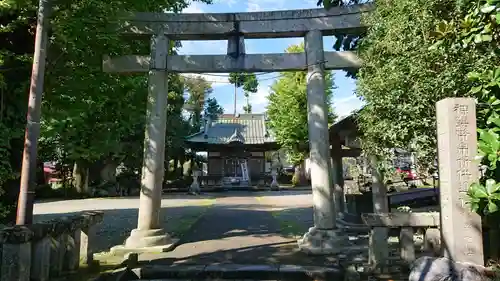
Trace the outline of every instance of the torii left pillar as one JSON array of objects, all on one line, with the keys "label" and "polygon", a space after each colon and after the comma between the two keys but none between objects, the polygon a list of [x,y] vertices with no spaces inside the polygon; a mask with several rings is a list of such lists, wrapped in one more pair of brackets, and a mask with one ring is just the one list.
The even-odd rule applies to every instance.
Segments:
[{"label": "torii left pillar", "polygon": [[133,230],[123,246],[116,246],[111,249],[112,253],[149,252],[162,252],[167,251],[173,248],[178,240],[170,237],[160,226],[161,216],[161,209],[162,187],[164,175],[164,163],[165,147],[167,96],[168,92],[167,59],[169,47],[169,40],[164,34],[160,33],[152,36],[151,45],[151,56],[148,85],[147,120],[145,131],[144,154],[141,183],[141,190],[139,203],[138,222],[137,228]]}]

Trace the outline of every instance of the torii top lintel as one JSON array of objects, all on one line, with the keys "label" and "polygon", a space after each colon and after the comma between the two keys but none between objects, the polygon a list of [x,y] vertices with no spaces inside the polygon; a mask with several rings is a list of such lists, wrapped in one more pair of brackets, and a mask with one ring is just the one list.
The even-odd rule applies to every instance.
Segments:
[{"label": "torii top lintel", "polygon": [[375,8],[371,3],[358,5],[335,7],[329,10],[321,9],[288,10],[282,11],[235,13],[178,14],[168,13],[146,13],[142,12],[126,15],[121,18],[124,22],[119,29],[122,34],[141,36],[148,36],[152,34],[164,33],[170,38],[176,40],[224,40],[236,35],[246,38],[276,38],[301,37],[311,30],[321,30],[325,36],[337,33],[354,34],[360,33],[367,28],[361,24],[361,15],[371,11]]}]

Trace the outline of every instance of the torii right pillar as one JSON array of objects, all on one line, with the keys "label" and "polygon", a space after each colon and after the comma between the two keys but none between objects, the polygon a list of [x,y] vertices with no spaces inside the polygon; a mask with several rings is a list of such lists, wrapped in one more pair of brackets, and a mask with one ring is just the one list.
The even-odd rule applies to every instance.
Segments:
[{"label": "torii right pillar", "polygon": [[308,123],[310,150],[311,179],[314,214],[314,226],[310,228],[298,242],[299,249],[304,252],[311,254],[333,254],[341,252],[346,244],[348,239],[336,228],[336,210],[334,198],[334,189],[331,172],[330,153],[330,146],[328,128],[328,109],[325,91],[325,80],[323,38],[321,31],[317,30],[312,30],[307,33],[305,37],[305,49],[307,66],[308,72],[307,77]]}]

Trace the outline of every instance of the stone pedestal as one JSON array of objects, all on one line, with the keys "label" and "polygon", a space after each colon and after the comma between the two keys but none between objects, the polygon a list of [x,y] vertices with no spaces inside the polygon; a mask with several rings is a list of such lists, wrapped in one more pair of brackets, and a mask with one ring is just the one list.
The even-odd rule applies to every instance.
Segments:
[{"label": "stone pedestal", "polygon": [[46,224],[35,224],[31,225],[31,229],[34,233],[34,237],[32,243],[32,250],[31,273],[31,281],[45,281],[49,280],[50,266],[51,238],[49,235],[53,225],[44,223]]},{"label": "stone pedestal", "polygon": [[65,246],[67,242],[68,237],[68,233],[67,224],[61,220],[57,220],[53,222],[53,230],[51,239],[50,260],[50,277],[58,277],[62,275],[65,255],[65,250],[66,252]]},{"label": "stone pedestal", "polygon": [[335,229],[324,230],[313,227],[308,230],[302,238],[298,240],[298,245],[300,250],[306,253],[314,255],[329,254],[336,254],[341,252],[344,250],[343,246],[347,246],[348,238],[343,234],[341,230]]},{"label": "stone pedestal", "polygon": [[468,199],[466,194],[469,186],[479,178],[479,165],[474,159],[477,154],[476,115],[475,111],[476,105],[473,98],[448,98],[437,102],[437,127],[440,191],[441,219],[442,223],[441,228],[442,241],[445,256],[457,262],[467,262],[484,265],[482,240],[483,241],[480,216],[470,211],[470,206],[466,205]]},{"label": "stone pedestal", "polygon": [[345,204],[344,179],[343,167],[342,158],[342,150],[341,146],[340,137],[338,134],[334,134],[333,139],[330,140],[332,147],[331,152],[332,177],[334,189],[334,194],[335,206],[337,214],[341,214],[346,211]]},{"label": "stone pedestal", "polygon": [[81,229],[80,236],[80,261],[84,264],[90,265],[93,261],[93,257],[94,251],[93,246],[97,237],[96,234],[96,228],[94,227],[89,226],[85,226]]},{"label": "stone pedestal", "polygon": [[372,168],[372,193],[373,207],[374,213],[378,214],[385,213],[389,213],[389,204],[387,194],[387,189],[384,183],[383,173],[379,170],[378,166],[379,162],[377,157],[371,155],[370,160]]},{"label": "stone pedestal", "polygon": [[132,230],[130,237],[127,239],[124,246],[117,246],[112,248],[111,252],[115,254],[124,254],[134,252],[162,252],[170,250],[174,247],[176,241],[162,230],[160,224],[160,219],[162,192],[162,186],[164,174],[164,159],[165,149],[166,117],[168,89],[168,74],[165,70],[167,67],[167,58],[169,47],[169,40],[160,29],[156,35],[152,36],[151,45],[151,62],[149,74],[149,84],[146,128],[145,132],[144,155],[141,183],[141,190],[139,202],[139,212],[137,229]]},{"label": "stone pedestal", "polygon": [[0,231],[0,244],[2,244],[0,266],[0,280],[25,281],[30,281],[31,257],[31,242],[33,234],[28,228],[16,226],[17,227],[7,228]]},{"label": "stone pedestal", "polygon": [[299,250],[312,254],[329,254],[341,251],[343,246],[347,243],[347,237],[336,231],[336,211],[333,193],[334,191],[331,174],[330,151],[330,146],[328,128],[328,109],[326,100],[324,76],[324,67],[323,34],[318,30],[308,31],[305,37],[305,50],[308,69],[307,84],[308,122],[310,152],[310,171],[312,190],[314,213],[314,225],[298,242]]},{"label": "stone pedestal", "polygon": [[[389,237],[389,229],[384,227],[375,227],[371,229],[369,247],[370,264],[373,270],[382,268],[387,265],[385,262],[389,255],[389,250],[387,244],[387,240]],[[384,183],[384,179],[383,174],[378,167],[379,161],[376,156],[371,156],[370,160],[372,168],[372,188],[373,212],[377,214],[389,213],[389,206],[387,194],[387,189]]]},{"label": "stone pedestal", "polygon": [[51,238],[47,236],[33,243],[32,248],[32,252],[31,277],[31,281],[45,281],[49,280],[50,266],[50,256]]},{"label": "stone pedestal", "polygon": [[65,272],[73,272],[77,270],[78,269],[80,260],[79,259],[80,241],[80,237],[79,236],[77,241],[73,235],[68,235],[67,238],[66,250],[65,252],[64,259],[63,268]]},{"label": "stone pedestal", "polygon": [[125,255],[131,253],[157,253],[166,252],[172,250],[176,245],[179,239],[172,239],[163,229],[160,228],[156,229],[142,230],[136,229],[132,230],[131,234],[126,241],[124,246],[116,246],[111,249],[111,253],[118,255]]}]

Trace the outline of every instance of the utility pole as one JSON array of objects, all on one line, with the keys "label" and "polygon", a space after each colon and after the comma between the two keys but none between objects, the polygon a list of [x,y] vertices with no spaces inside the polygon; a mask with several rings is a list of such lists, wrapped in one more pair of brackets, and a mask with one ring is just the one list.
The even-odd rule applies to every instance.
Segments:
[{"label": "utility pole", "polygon": [[37,25],[35,39],[33,63],[28,104],[27,119],[21,174],[19,196],[17,210],[16,224],[19,225],[31,224],[33,219],[33,205],[36,185],[37,151],[37,147],[40,130],[41,103],[44,84],[45,65],[46,61],[47,38],[50,8],[49,0],[40,0],[39,5],[37,19]]},{"label": "utility pole", "polygon": [[237,83],[235,83],[234,92],[234,116],[236,116],[237,112],[237,100],[236,102],[237,96]]}]

